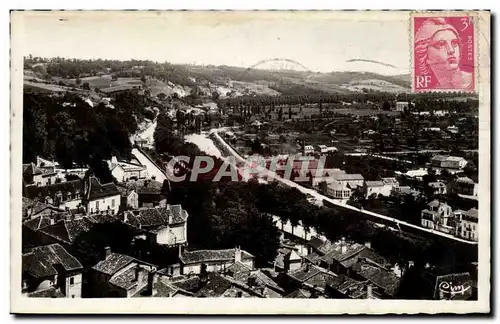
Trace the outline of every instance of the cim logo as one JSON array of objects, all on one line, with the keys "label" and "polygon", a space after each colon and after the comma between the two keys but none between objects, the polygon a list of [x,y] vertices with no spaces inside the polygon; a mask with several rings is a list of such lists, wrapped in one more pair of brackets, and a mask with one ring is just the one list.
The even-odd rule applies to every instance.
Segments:
[{"label": "cim logo", "polygon": [[469,298],[472,294],[472,284],[469,272],[460,274],[455,274],[438,277],[437,281],[436,294],[436,299],[460,300],[464,300]]}]

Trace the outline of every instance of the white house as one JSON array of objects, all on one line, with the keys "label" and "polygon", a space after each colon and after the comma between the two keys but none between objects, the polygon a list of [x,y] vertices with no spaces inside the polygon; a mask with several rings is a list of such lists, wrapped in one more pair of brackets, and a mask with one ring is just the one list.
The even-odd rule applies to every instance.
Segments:
[{"label": "white house", "polygon": [[403,101],[399,101],[395,103],[397,104],[396,105],[395,110],[399,112],[402,112],[409,108],[409,102]]},{"label": "white house", "polygon": [[118,161],[114,155],[111,160],[107,162],[112,175],[120,182],[125,182],[131,179],[143,179],[147,178],[148,174],[146,167],[138,163],[127,162],[123,161]]},{"label": "white house", "polygon": [[92,214],[108,210],[113,214],[118,213],[121,203],[121,194],[117,187],[114,183],[101,184],[96,177],[90,177],[84,180],[84,199],[82,199],[82,204],[86,207],[87,213]]},{"label": "white house", "polygon": [[451,234],[455,233],[456,226],[455,215],[453,212],[451,207],[445,203],[440,202],[437,200],[432,200],[428,205],[427,209],[422,210],[421,215],[421,223],[422,227],[436,230]]},{"label": "white house", "polygon": [[181,205],[167,205],[164,207],[142,208],[138,210],[125,211],[123,214],[123,222],[138,229],[145,231],[147,236],[150,241],[163,245],[173,246],[174,245],[187,245],[187,223],[188,215],[187,211],[183,209]]},{"label": "white house", "polygon": [[473,208],[468,211],[463,213],[461,216],[460,225],[457,231],[459,236],[465,239],[474,241],[478,241],[478,209]]}]

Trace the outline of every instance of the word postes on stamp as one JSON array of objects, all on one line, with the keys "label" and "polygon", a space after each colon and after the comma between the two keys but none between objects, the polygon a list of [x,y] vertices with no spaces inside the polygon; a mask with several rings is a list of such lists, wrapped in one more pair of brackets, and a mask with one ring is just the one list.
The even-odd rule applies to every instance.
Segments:
[{"label": "word postes on stamp", "polygon": [[474,21],[471,17],[464,14],[463,16],[426,16],[412,17],[413,48],[413,90],[417,92],[434,91],[450,91],[471,92],[475,91],[476,76],[475,71],[475,30]]}]

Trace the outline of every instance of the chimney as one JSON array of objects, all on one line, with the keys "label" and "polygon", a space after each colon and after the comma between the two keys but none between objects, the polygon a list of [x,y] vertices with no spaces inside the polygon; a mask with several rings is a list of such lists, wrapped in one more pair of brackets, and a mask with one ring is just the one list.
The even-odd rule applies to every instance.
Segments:
[{"label": "chimney", "polygon": [[139,264],[136,264],[135,271],[134,281],[136,282],[139,281],[140,276],[141,268]]},{"label": "chimney", "polygon": [[111,161],[112,167],[113,167],[118,164],[118,162],[116,156],[112,156]]},{"label": "chimney", "polygon": [[105,259],[108,259],[111,255],[112,254],[111,247],[107,246],[104,249]]},{"label": "chimney", "polygon": [[344,236],[341,240],[341,253],[344,254],[347,252],[347,246]]},{"label": "chimney", "polygon": [[183,253],[183,245],[179,245],[178,250],[178,256],[180,259]]},{"label": "chimney", "polygon": [[148,273],[147,292],[148,296],[154,296],[157,292],[154,286],[156,285],[154,285],[156,282],[157,278],[155,274],[155,271],[149,271]]},{"label": "chimney", "polygon": [[128,212],[125,211],[123,214],[123,222],[126,223],[127,223],[128,219]]},{"label": "chimney", "polygon": [[168,214],[168,225],[172,224],[173,220],[173,214],[169,209]]},{"label": "chimney", "polygon": [[310,267],[309,263],[306,263],[305,266],[305,271],[303,271],[307,273],[308,271],[309,273]]},{"label": "chimney", "polygon": [[50,217],[50,225],[54,225],[55,223],[55,219],[52,217]]},{"label": "chimney", "polygon": [[369,241],[365,242],[364,246],[365,244],[365,248],[366,247],[370,249],[371,249],[371,243],[372,242]]},{"label": "chimney", "polygon": [[241,262],[241,250],[239,246],[235,248],[235,253],[234,260],[235,264],[237,262]]},{"label": "chimney", "polygon": [[367,299],[373,299],[373,287],[371,283],[367,285]]}]

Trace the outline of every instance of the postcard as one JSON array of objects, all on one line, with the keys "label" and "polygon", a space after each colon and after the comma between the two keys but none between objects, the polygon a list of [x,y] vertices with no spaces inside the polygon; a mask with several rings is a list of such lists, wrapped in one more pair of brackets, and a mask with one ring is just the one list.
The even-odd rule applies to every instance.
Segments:
[{"label": "postcard", "polygon": [[11,11],[11,313],[116,314],[465,314],[490,312],[490,214],[490,11],[377,11]]}]

